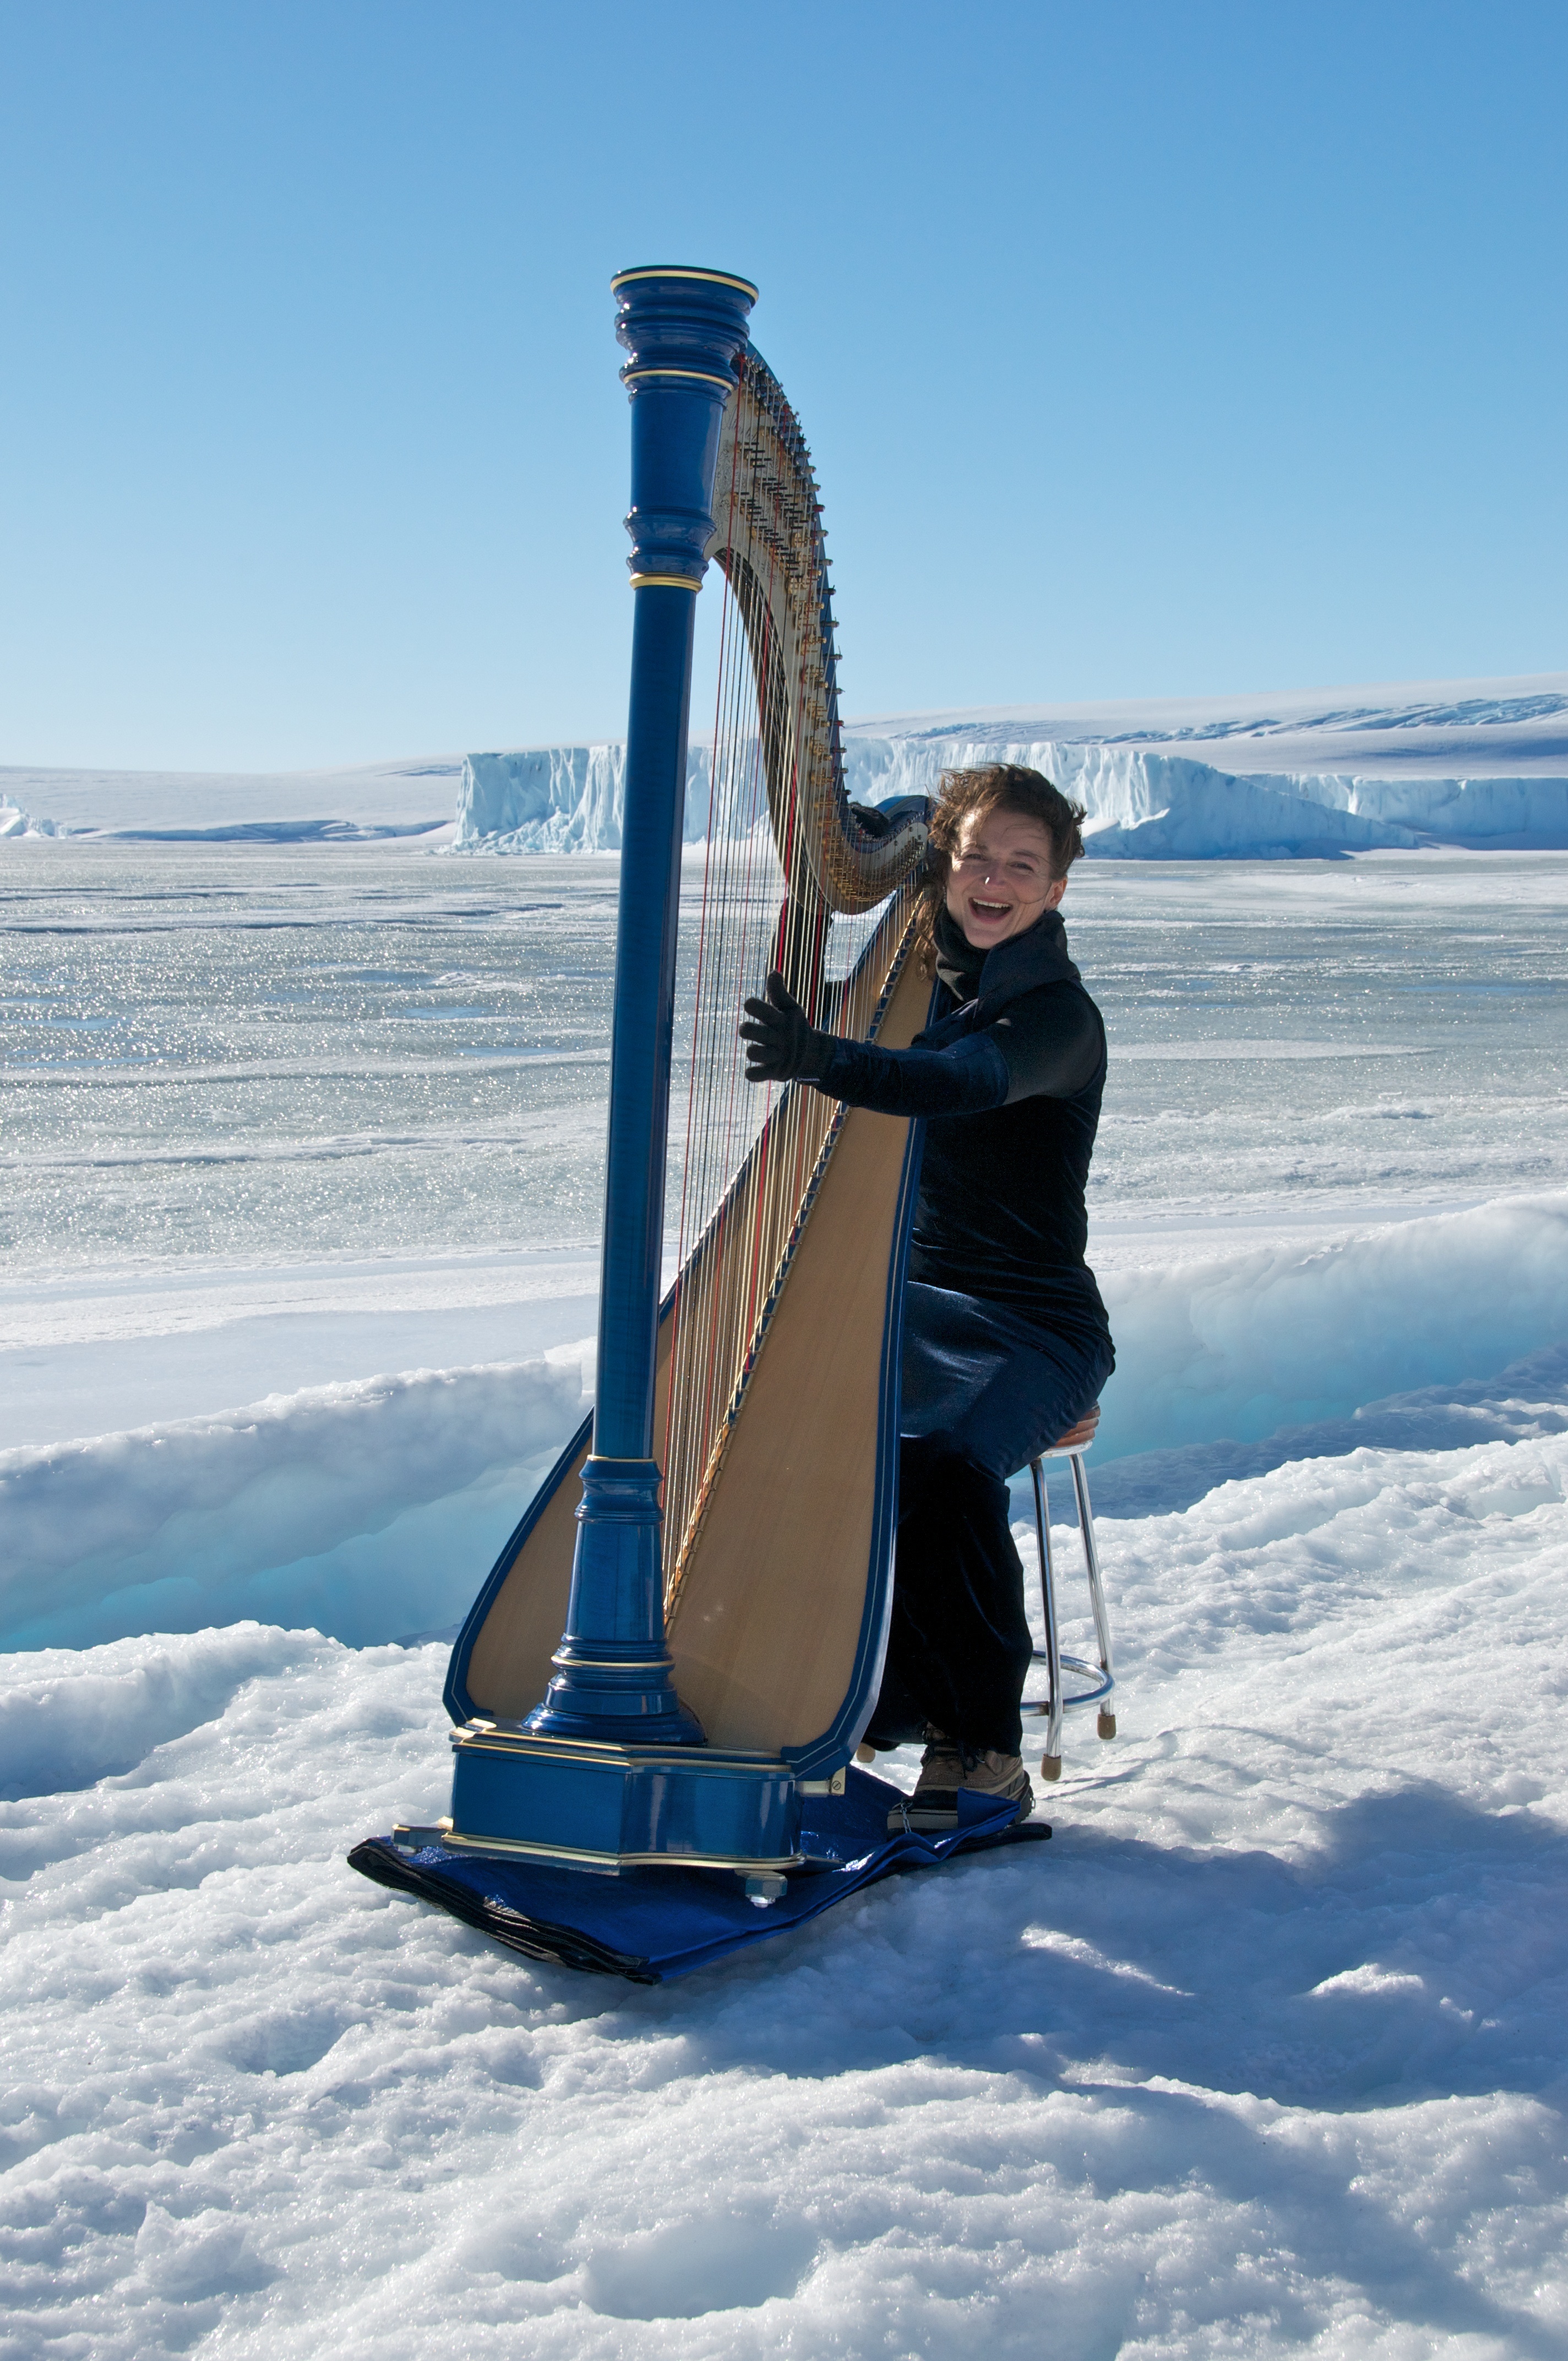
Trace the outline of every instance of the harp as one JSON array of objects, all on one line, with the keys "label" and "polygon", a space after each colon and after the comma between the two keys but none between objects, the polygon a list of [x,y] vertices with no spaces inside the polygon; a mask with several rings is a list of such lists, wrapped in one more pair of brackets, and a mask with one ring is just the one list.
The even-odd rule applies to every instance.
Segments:
[{"label": "harp", "polygon": [[[726,273],[662,268],[626,272],[614,282],[632,429],[631,579],[635,606],[617,949],[597,1403],[510,1540],[459,1633],[445,1689],[456,1751],[448,1847],[608,1872],[663,1861],[773,1876],[797,1861],[802,1793],[837,1791],[876,1696],[888,1622],[895,1521],[901,1290],[919,1145],[908,1122],[838,1106],[807,1087],[748,1087],[735,1035],[740,1001],[776,965],[816,1024],[904,1047],[924,1023],[929,993],[909,948],[926,835],[923,802],[891,807],[880,835],[861,826],[844,795],[825,534],[809,455],[791,406],[746,335],[755,289]],[[695,596],[711,562],[722,579],[721,647],[700,906],[691,941],[691,1043],[672,1074]],[[679,1277],[661,1303],[660,1280],[671,1104],[674,1109]]]}]

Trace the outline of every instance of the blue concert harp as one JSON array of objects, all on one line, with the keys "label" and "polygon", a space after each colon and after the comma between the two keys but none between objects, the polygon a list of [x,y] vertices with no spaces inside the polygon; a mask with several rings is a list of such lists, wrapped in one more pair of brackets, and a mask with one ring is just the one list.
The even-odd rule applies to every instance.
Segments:
[{"label": "blue concert harp", "polygon": [[[885,807],[880,829],[859,821],[844,796],[824,532],[808,454],[788,401],[747,338],[753,287],[723,272],[663,267],[630,270],[614,280],[632,429],[630,570],[635,609],[618,928],[597,1406],[513,1533],[460,1632],[446,1685],[455,1757],[447,1849],[610,1873],[661,1863],[741,1872],[763,1894],[800,1861],[801,1794],[839,1790],[879,1685],[890,1605],[896,1499],[901,1293],[919,1144],[907,1122],[839,1107],[803,1087],[763,1093],[738,1081],[740,1000],[776,964],[817,1022],[901,1047],[924,1023],[930,988],[908,950],[926,837],[924,803]],[[718,699],[690,1071],[682,1087],[681,1278],[660,1305],[696,597],[712,560],[723,575],[725,661]]]}]

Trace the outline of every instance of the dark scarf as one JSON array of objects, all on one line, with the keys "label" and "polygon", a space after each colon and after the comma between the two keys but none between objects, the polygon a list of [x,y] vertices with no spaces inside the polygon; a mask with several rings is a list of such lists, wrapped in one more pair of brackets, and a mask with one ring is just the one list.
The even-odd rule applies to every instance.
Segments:
[{"label": "dark scarf", "polygon": [[1026,929],[984,952],[971,946],[945,905],[938,912],[935,924],[938,976],[957,1005],[942,1023],[944,1027],[957,1015],[967,1019],[961,1030],[970,1031],[992,1021],[1008,1004],[1043,984],[1062,982],[1081,983],[1080,973],[1068,953],[1064,925],[1058,910],[1047,910]]}]

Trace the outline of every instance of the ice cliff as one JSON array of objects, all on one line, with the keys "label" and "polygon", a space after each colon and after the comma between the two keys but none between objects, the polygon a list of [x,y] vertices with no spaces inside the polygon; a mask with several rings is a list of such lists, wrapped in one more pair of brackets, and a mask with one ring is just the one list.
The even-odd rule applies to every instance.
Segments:
[{"label": "ice cliff", "polygon": [[[1142,859],[1319,856],[1381,848],[1568,849],[1568,775],[1365,776],[1336,773],[1230,771],[1178,752],[1131,744],[917,732],[877,736],[851,730],[845,738],[845,774],[851,797],[869,803],[934,790],[942,770],[1003,760],[1038,769],[1088,807],[1087,849],[1098,857]],[[477,852],[616,851],[620,847],[624,747],[605,743],[471,754],[464,763],[453,850]],[[697,742],[689,754],[685,837],[696,843],[707,834],[710,750]]]},{"label": "ice cliff", "polygon": [[[1091,851],[1102,858],[1177,859],[1339,854],[1379,848],[1431,845],[1505,850],[1568,849],[1568,674],[1404,684],[1200,699],[1128,700],[1096,706],[1018,706],[864,718],[844,732],[849,791],[866,803],[933,789],[942,769],[1003,758],[1042,770],[1087,805]],[[270,774],[123,773],[0,765],[0,838],[94,834],[131,840],[304,842],[414,838],[471,852],[611,851],[620,849],[624,749],[617,743],[575,743],[468,754],[397,758],[343,770]],[[688,844],[706,839],[709,808],[709,747],[698,741],[689,755],[685,829]]]}]

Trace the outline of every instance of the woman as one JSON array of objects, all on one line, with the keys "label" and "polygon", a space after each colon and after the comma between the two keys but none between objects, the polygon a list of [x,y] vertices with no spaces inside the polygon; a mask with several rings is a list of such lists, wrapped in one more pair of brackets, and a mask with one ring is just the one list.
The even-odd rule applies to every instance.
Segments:
[{"label": "woman", "polygon": [[956,1826],[959,1790],[1015,1801],[1022,1818],[1035,1800],[1021,1758],[1020,1698],[1032,1655],[1020,1561],[1010,1532],[1006,1478],[1083,1416],[1115,1364],[1105,1311],[1084,1257],[1086,1184],[1107,1064],[1103,1023],[1069,958],[1058,910],[1071,862],[1081,855],[1081,810],[1036,771],[1001,763],[945,775],[934,815],[921,928],[938,986],[933,1020],[907,1051],[849,1042],[813,1027],[775,973],[746,1007],[749,1081],[800,1080],[847,1104],[927,1121],[905,1295],[899,1521],[892,1623],[882,1691],[865,1736],[878,1749],[925,1738],[926,1752],[906,1821],[918,1829]]}]

